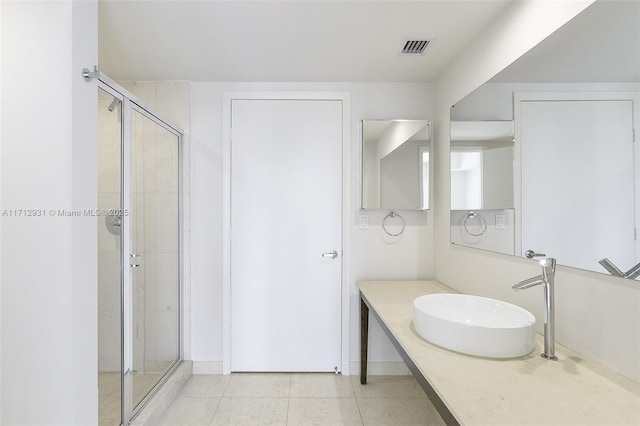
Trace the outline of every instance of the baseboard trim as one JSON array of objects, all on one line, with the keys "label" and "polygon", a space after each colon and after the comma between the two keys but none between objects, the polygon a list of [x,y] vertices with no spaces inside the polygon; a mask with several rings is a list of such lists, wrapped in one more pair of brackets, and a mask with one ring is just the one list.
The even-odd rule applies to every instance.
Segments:
[{"label": "baseboard trim", "polygon": [[208,375],[206,374],[213,375],[222,375],[223,373],[222,365],[222,361],[193,361],[193,369],[192,373],[194,374]]},{"label": "baseboard trim", "polygon": [[182,361],[178,367],[167,381],[157,393],[153,397],[136,417],[131,424],[133,426],[152,426],[160,424],[165,412],[185,385],[191,376],[193,367],[191,361]]},{"label": "baseboard trim", "polygon": [[[367,364],[367,375],[388,375],[392,376],[396,375],[400,376],[405,375],[411,375],[410,371],[404,362],[373,362],[369,361]],[[360,375],[360,362],[350,362],[350,371],[351,375]]]},{"label": "baseboard trim", "polygon": [[[370,362],[368,364],[368,375],[411,375],[410,371],[404,362]],[[223,375],[222,361],[193,361],[192,374],[197,375]],[[351,375],[358,375],[360,371],[360,362],[349,362],[349,371]]]}]

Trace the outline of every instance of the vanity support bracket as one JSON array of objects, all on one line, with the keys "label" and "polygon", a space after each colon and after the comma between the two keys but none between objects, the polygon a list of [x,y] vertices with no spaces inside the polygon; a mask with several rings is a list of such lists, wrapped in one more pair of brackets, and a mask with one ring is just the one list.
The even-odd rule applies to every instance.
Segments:
[{"label": "vanity support bracket", "polygon": [[360,291],[361,307],[361,375],[360,380],[361,384],[366,384],[367,367],[366,363],[368,344],[368,332],[369,312],[376,319],[393,345],[436,409],[444,421],[449,426],[460,426],[460,424],[409,356],[386,325],[381,319],[364,295]]},{"label": "vanity support bracket", "polygon": [[365,302],[363,296],[361,296],[360,305],[360,346],[361,350],[360,357],[361,370],[360,375],[360,383],[364,385],[367,381],[367,371],[368,349],[368,334],[369,312],[369,308]]}]

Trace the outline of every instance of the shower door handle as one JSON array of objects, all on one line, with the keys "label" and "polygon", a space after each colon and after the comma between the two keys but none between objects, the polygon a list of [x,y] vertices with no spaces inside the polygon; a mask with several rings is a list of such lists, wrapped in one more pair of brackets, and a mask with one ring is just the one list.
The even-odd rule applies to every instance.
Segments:
[{"label": "shower door handle", "polygon": [[337,258],[338,254],[339,253],[335,250],[333,250],[329,252],[322,253],[322,257],[325,258],[330,258],[334,259]]}]

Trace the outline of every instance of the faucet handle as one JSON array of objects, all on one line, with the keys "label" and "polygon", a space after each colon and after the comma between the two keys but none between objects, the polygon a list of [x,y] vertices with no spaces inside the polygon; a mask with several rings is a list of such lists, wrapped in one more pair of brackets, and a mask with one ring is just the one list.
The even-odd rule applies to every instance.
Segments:
[{"label": "faucet handle", "polygon": [[525,257],[529,258],[530,259],[534,257],[543,257],[547,255],[543,253],[536,253],[535,251],[531,250],[527,250],[525,253]]},{"label": "faucet handle", "polygon": [[604,267],[612,276],[621,277],[625,277],[625,273],[624,273],[614,264],[606,257],[601,260],[598,263]]}]

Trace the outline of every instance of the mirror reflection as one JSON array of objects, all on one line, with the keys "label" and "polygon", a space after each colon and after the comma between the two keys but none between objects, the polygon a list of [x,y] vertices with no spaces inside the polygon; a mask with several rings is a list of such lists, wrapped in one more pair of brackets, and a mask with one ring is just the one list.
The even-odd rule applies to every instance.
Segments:
[{"label": "mirror reflection", "polygon": [[[588,270],[635,278],[639,275],[631,273],[640,260],[640,246],[636,238],[637,224],[640,220],[639,150],[634,150],[634,129],[640,120],[640,2],[611,1],[595,3],[451,109],[451,243],[520,256],[530,249],[556,258],[560,264]],[[506,134],[501,147],[493,149],[484,134],[493,123],[511,123],[513,145],[509,146]],[[492,151],[501,152],[500,159],[490,163]]]},{"label": "mirror reflection", "polygon": [[415,210],[424,210],[429,208],[429,186],[430,122],[426,120],[362,120],[362,209]]},{"label": "mirror reflection", "polygon": [[513,194],[513,121],[456,121],[451,123],[451,210],[497,209],[514,208]]}]

